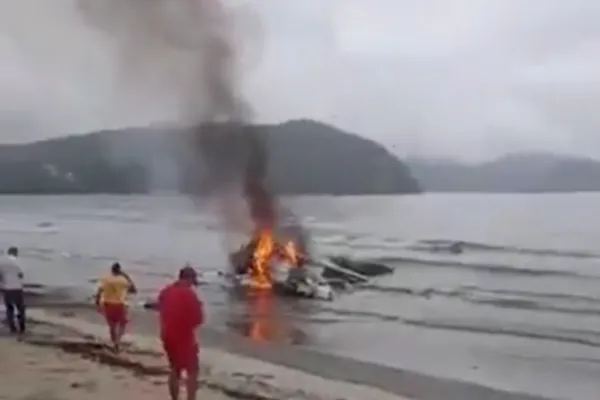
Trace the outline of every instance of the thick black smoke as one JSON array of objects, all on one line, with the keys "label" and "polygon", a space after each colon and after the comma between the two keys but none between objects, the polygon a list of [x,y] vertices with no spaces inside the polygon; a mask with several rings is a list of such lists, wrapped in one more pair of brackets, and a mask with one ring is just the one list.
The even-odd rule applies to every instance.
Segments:
[{"label": "thick black smoke", "polygon": [[278,207],[276,193],[268,185],[268,151],[263,132],[252,126],[244,125],[238,122],[221,122],[219,123],[204,123],[193,131],[193,135],[197,151],[207,171],[208,188],[217,195],[223,192],[233,184],[238,184],[245,199],[250,216],[258,228],[275,228],[277,223],[277,211]]},{"label": "thick black smoke", "polygon": [[[236,56],[242,49],[236,48],[234,40],[234,19],[220,0],[81,0],[79,11],[87,21],[110,36],[115,47],[124,85],[139,88],[150,80],[163,79],[163,85],[179,95],[183,119],[188,123],[202,122],[192,132],[191,143],[193,152],[205,167],[204,176],[207,180],[201,186],[204,195],[207,187],[213,195],[222,196],[233,186],[237,186],[244,199],[255,228],[277,228],[279,207],[276,194],[268,185],[268,166],[269,154],[265,133],[248,124],[251,119],[251,107],[244,102],[239,90],[239,60]],[[222,220],[228,221],[227,209],[222,211]]]}]

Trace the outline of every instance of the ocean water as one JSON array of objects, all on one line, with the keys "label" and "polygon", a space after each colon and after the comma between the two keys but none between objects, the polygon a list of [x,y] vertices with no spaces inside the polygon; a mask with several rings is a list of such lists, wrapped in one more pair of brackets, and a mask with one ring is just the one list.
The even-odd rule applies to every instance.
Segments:
[{"label": "ocean water", "polygon": [[[200,289],[208,309],[210,325],[261,340],[279,342],[447,378],[476,382],[494,387],[537,394],[560,399],[598,399],[600,368],[600,194],[518,195],[430,194],[398,197],[302,197],[283,200],[295,210],[312,236],[315,252],[322,255],[346,255],[354,259],[377,260],[396,268],[393,275],[374,279],[368,286],[339,294],[333,302],[262,297],[244,298],[225,289],[216,272],[225,269],[226,257],[222,232],[210,206],[195,207],[189,199],[172,197],[110,196],[0,196],[0,248],[18,244],[22,251],[28,281],[55,287],[67,287],[84,296],[94,289],[90,280],[105,272],[112,261],[120,260],[144,289],[139,299],[150,296],[188,260],[205,273],[206,282]],[[437,249],[457,240],[465,242],[465,253],[456,255]]]}]

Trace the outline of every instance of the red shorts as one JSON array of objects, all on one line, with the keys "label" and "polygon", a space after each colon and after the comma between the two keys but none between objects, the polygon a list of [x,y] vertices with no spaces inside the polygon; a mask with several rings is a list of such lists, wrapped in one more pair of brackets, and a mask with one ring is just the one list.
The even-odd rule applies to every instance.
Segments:
[{"label": "red shorts", "polygon": [[119,325],[123,325],[128,322],[127,313],[127,308],[125,304],[103,303],[102,307],[105,318],[107,322],[110,326]]},{"label": "red shorts", "polygon": [[163,346],[169,363],[171,368],[178,372],[185,371],[187,372],[198,371],[199,366],[198,351],[198,347],[196,343],[188,343],[173,339],[170,340],[163,338]]}]

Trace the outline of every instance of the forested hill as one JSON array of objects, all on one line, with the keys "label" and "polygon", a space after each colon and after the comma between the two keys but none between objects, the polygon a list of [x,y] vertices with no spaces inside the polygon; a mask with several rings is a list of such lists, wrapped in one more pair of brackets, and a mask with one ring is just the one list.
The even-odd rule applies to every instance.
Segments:
[{"label": "forested hill", "polygon": [[[158,191],[188,191],[198,184],[198,175],[202,173],[202,166],[190,151],[188,130],[155,127],[151,128],[132,128],[71,136],[28,144],[0,146],[0,193],[23,193],[34,194],[57,193],[148,193]],[[269,150],[269,179],[273,187],[283,194],[326,194],[339,195],[362,194],[398,194],[419,192],[419,186],[404,163],[378,144],[362,137],[341,131],[331,126],[308,120],[299,120],[276,125],[261,125],[251,127],[261,131],[266,137]]]},{"label": "forested hill", "polygon": [[412,159],[407,161],[414,176],[418,179],[424,190],[442,192],[561,192],[594,191],[600,190],[600,162],[589,158],[558,155],[550,153],[519,153],[507,155],[492,161],[472,164],[468,164],[455,161],[441,161],[422,159]]}]

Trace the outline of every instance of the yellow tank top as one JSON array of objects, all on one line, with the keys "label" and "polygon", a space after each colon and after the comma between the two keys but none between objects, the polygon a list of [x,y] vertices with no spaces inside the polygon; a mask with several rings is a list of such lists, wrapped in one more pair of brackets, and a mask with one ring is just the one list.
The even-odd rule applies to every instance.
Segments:
[{"label": "yellow tank top", "polygon": [[121,276],[110,275],[105,277],[100,280],[101,298],[101,303],[116,304],[124,304],[126,300],[130,286],[129,281],[125,277]]}]

